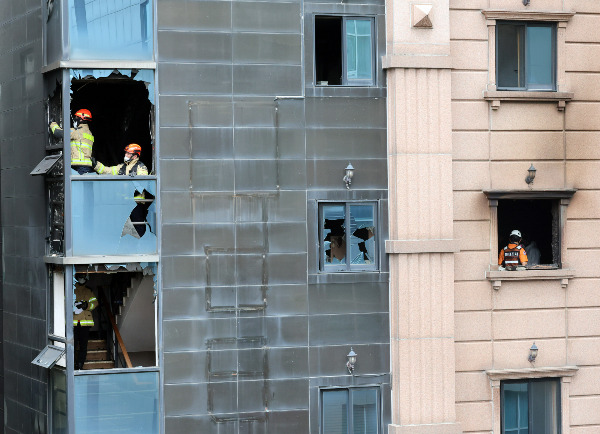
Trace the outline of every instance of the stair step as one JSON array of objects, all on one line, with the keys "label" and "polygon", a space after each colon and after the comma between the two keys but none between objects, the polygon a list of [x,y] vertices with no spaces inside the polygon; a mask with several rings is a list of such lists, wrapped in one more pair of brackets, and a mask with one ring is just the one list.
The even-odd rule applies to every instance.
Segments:
[{"label": "stair step", "polygon": [[97,350],[102,349],[106,350],[107,346],[105,340],[97,339],[90,339],[88,342],[88,351],[91,350]]},{"label": "stair step", "polygon": [[88,350],[86,359],[90,361],[110,361],[109,358],[108,351],[105,349],[100,349],[96,350]]},{"label": "stair step", "polygon": [[114,362],[110,361],[86,361],[86,362],[83,367],[84,370],[101,369],[110,369],[114,368]]}]

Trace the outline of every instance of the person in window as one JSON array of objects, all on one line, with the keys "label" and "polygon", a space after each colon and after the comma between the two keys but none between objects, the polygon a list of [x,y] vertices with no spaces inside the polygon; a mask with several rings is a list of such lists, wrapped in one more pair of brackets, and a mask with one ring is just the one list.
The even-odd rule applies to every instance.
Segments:
[{"label": "person in window", "polygon": [[99,175],[127,175],[131,176],[142,175],[148,175],[148,171],[146,167],[139,159],[141,155],[141,146],[135,143],[131,143],[125,147],[124,152],[125,150],[124,162],[115,166],[106,166],[92,158],[93,168]]},{"label": "person in window", "polygon": [[[80,109],[75,113],[74,126],[70,131],[71,140],[70,144],[71,152],[71,167],[81,175],[93,172],[92,161],[92,154],[94,139],[88,124],[93,119],[90,111],[86,109]],[[64,138],[64,132],[56,122],[50,122],[50,130],[55,137]]]},{"label": "person in window", "polygon": [[526,266],[528,263],[528,259],[526,251],[520,243],[522,238],[519,230],[513,230],[509,237],[509,244],[502,249],[499,256],[498,263],[500,270],[506,269],[511,271],[520,266]]},{"label": "person in window", "polygon": [[528,260],[528,264],[530,267],[535,265],[539,265],[540,263],[541,258],[541,254],[540,250],[537,245],[536,241],[532,240],[525,248]]},{"label": "person in window", "polygon": [[97,305],[97,300],[92,291],[85,285],[88,279],[85,275],[79,274],[75,276],[77,281],[75,285],[74,297],[73,316],[74,351],[74,367],[78,370],[83,369],[86,360],[87,352],[87,348],[89,337],[89,331],[94,325],[93,317],[91,312]]}]

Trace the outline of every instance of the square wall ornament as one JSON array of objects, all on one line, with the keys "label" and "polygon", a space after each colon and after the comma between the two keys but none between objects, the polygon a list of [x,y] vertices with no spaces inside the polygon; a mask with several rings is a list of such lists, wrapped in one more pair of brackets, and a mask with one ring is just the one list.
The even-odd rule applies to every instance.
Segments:
[{"label": "square wall ornament", "polygon": [[431,18],[431,14],[433,6],[432,4],[412,4],[412,25],[414,28],[431,29],[433,28],[433,26]]}]

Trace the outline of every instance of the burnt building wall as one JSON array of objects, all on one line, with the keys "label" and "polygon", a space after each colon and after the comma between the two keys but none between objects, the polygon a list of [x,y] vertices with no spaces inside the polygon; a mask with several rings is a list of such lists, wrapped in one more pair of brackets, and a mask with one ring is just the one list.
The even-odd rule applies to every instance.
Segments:
[{"label": "burnt building wall", "polygon": [[43,178],[29,176],[29,172],[44,156],[44,114],[41,67],[42,63],[42,33],[41,2],[37,0],[5,1],[0,3],[0,52],[3,60],[0,64],[0,178],[3,274],[1,287],[2,341],[1,350],[0,389],[4,404],[0,410],[0,416],[4,422],[1,433],[47,433],[46,420],[47,371],[31,364],[34,357],[46,344],[46,268],[43,262],[46,212]]},{"label": "burnt building wall", "polygon": [[[166,432],[319,432],[319,387],[374,385],[381,386],[384,406],[382,419],[388,421],[389,347],[387,266],[381,245],[386,235],[387,203],[385,97],[385,80],[378,60],[373,86],[316,86],[313,70],[314,15],[372,16],[377,38],[375,60],[380,58],[384,45],[384,5],[379,0],[360,5],[290,1],[188,1],[158,0],[158,68],[161,202],[162,206],[161,257],[163,302],[164,400]],[[368,200],[378,204],[379,271],[358,273],[320,273],[319,268],[318,202]],[[351,346],[359,355],[355,376],[349,376],[344,363]],[[347,190],[341,178],[349,161],[357,168],[351,189]]]}]

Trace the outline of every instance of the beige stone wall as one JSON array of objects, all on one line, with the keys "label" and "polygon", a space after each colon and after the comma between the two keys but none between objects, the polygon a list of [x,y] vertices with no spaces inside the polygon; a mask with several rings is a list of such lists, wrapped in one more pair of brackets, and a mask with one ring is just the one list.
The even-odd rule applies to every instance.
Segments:
[{"label": "beige stone wall", "polygon": [[[454,262],[455,292],[456,416],[464,432],[489,433],[494,430],[494,415],[499,409],[494,406],[491,384],[485,370],[529,368],[528,350],[534,340],[540,351],[535,367],[575,365],[579,367],[569,386],[567,424],[572,434],[600,433],[600,0],[531,0],[531,6],[524,7],[521,0],[450,0],[450,42],[453,69],[451,73],[453,169],[454,235],[460,246]],[[490,209],[482,189],[527,189],[524,179],[532,162],[538,170],[533,189],[579,189],[567,209],[566,238],[566,258],[562,259],[576,274],[563,289],[560,280],[505,282],[497,292],[485,278],[485,272],[497,256],[496,246],[492,246]],[[565,30],[564,60],[566,88],[558,90],[575,93],[573,100],[567,103],[564,111],[558,110],[556,102],[502,102],[496,111],[482,96],[488,82],[488,30],[482,9],[576,11]]]}]

